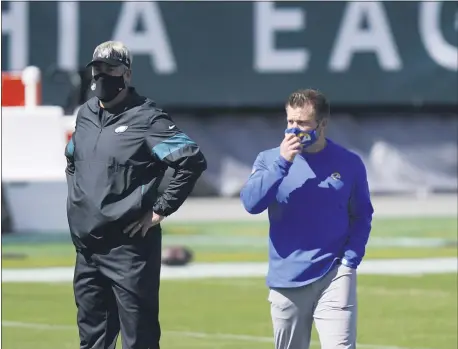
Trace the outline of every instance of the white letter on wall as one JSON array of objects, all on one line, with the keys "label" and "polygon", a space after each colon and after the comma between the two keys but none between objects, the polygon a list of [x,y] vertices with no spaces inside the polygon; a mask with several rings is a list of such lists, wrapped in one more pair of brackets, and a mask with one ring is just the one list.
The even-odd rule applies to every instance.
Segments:
[{"label": "white letter on wall", "polygon": [[275,49],[275,33],[281,31],[299,31],[305,29],[305,22],[304,13],[299,9],[275,9],[275,2],[256,2],[254,4],[254,68],[257,72],[264,73],[291,73],[303,71],[307,69],[309,58],[309,54],[305,48],[285,49]]},{"label": "white letter on wall", "polygon": [[419,32],[425,47],[431,57],[436,63],[449,70],[458,71],[458,48],[447,42],[444,38],[441,31],[440,24],[442,2],[421,2],[420,5]]},{"label": "white letter on wall", "polygon": [[57,64],[60,69],[64,70],[75,71],[79,69],[78,62],[79,54],[78,56],[79,48],[79,7],[78,2],[72,1],[58,1],[58,55]]},{"label": "white letter on wall", "polygon": [[2,35],[9,34],[9,67],[3,67],[2,70],[9,70],[18,71],[24,69],[28,64],[29,59],[28,54],[28,29],[29,25],[28,20],[28,2],[17,2],[9,1],[9,11],[2,11]]},{"label": "white letter on wall", "polygon": [[[350,2],[347,5],[332,53],[329,65],[331,70],[337,72],[348,70],[352,59],[356,53],[367,52],[374,52],[378,59],[380,66],[387,71],[395,71],[402,68],[402,63],[382,4],[378,2]],[[368,24],[368,29],[361,28],[360,25],[365,17]]]},{"label": "white letter on wall", "polygon": [[[114,32],[113,39],[121,41],[131,50],[132,54],[146,54],[151,56],[151,64],[155,71],[160,74],[171,74],[177,71],[176,63],[161,15],[158,6],[157,2],[132,2],[128,1],[123,3],[120,13],[120,18]],[[137,24],[141,19],[145,28],[144,32],[136,32],[135,29]]]}]

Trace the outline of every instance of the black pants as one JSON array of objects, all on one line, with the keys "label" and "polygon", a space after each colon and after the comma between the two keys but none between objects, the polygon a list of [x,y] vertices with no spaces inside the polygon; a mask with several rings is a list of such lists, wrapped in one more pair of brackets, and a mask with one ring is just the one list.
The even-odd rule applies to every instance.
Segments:
[{"label": "black pants", "polygon": [[77,309],[77,318],[80,340],[80,349],[114,349],[120,330],[123,349],[159,349],[159,344],[161,332],[159,321],[159,293],[161,258],[161,232],[160,228],[153,227],[144,238],[137,236],[133,238],[122,237],[122,243],[96,252],[88,250],[77,252],[74,280],[74,292]]}]

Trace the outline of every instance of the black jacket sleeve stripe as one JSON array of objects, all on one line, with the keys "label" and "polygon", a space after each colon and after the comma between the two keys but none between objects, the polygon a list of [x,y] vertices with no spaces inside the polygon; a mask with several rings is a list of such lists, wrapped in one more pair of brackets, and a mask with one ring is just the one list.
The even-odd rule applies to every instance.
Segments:
[{"label": "black jacket sleeve stripe", "polygon": [[163,115],[153,120],[147,138],[147,142],[154,156],[169,166],[175,169],[174,175],[163,195],[159,197],[154,206],[153,211],[163,216],[167,216],[175,212],[181,206],[192,191],[198,179],[207,167],[206,160],[198,145],[177,127],[167,115]]},{"label": "black jacket sleeve stripe", "polygon": [[170,137],[165,139],[156,145],[152,148],[152,152],[161,160],[168,159],[165,161],[173,162],[175,158],[176,160],[183,156],[182,154],[190,150],[194,149],[198,149],[197,144],[189,138],[186,134],[178,132]]}]

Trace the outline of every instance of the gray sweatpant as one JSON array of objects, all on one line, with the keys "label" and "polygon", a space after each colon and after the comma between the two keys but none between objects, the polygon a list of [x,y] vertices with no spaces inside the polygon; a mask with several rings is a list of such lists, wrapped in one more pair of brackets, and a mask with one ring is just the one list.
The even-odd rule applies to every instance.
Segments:
[{"label": "gray sweatpant", "polygon": [[268,300],[271,305],[271,311],[276,349],[309,349],[312,325],[314,321],[318,333],[322,349],[356,349],[357,308],[356,285],[356,270],[343,265],[337,265],[321,279],[309,285],[300,288],[280,289],[270,289]]}]

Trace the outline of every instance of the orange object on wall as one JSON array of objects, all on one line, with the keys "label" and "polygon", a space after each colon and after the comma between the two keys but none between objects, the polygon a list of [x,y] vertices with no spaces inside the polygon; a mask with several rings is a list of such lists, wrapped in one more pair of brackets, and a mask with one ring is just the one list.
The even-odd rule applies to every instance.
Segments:
[{"label": "orange object on wall", "polygon": [[[23,83],[22,84],[21,73],[17,74],[5,72],[2,72],[2,97],[1,106],[25,106],[25,87]],[[37,104],[40,105],[41,103],[41,83],[38,83],[37,90]]]},{"label": "orange object on wall", "polygon": [[66,141],[69,142],[72,137],[73,133],[72,131],[67,131],[66,134]]}]

